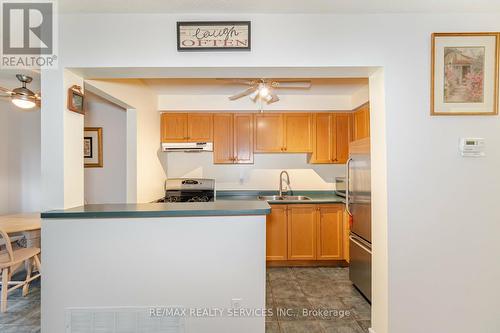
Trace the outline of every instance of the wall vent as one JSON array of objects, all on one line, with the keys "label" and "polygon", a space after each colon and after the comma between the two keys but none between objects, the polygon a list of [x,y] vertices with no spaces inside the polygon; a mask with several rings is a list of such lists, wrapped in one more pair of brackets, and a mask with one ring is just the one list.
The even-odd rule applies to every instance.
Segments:
[{"label": "wall vent", "polygon": [[[66,311],[66,333],[185,333],[185,317],[173,315],[182,312],[183,307],[89,307],[87,308],[68,308]],[[153,316],[150,309],[162,309]]]}]

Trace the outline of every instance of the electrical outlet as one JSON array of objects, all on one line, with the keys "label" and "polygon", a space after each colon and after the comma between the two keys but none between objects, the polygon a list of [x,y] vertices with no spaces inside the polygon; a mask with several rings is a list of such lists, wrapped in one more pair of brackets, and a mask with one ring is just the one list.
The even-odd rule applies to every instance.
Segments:
[{"label": "electrical outlet", "polygon": [[240,309],[242,306],[242,299],[240,298],[235,298],[231,299],[231,307],[234,309]]}]

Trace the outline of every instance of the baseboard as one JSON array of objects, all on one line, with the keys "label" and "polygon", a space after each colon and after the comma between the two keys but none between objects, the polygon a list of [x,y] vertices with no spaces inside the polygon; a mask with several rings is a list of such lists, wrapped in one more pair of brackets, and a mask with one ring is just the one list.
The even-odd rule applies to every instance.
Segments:
[{"label": "baseboard", "polygon": [[371,328],[369,328],[368,331],[368,333],[375,333],[375,331]]}]

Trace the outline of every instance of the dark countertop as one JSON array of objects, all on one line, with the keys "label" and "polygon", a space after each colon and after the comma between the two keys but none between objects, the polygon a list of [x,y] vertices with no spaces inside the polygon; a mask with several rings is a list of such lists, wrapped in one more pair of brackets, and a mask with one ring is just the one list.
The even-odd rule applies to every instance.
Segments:
[{"label": "dark countertop", "polygon": [[252,215],[266,215],[270,213],[270,207],[268,203],[264,201],[260,201],[256,200],[218,200],[214,202],[190,203],[156,203],[134,204],[111,204],[89,205],[82,206],[64,210],[60,210],[45,212],[41,214],[41,218],[48,219],[99,218],[121,218],[166,217],[212,216],[229,216]]},{"label": "dark countertop", "polygon": [[[269,204],[319,204],[338,203],[345,204],[345,198],[338,196],[332,191],[293,191],[293,195],[290,191],[289,195],[310,197],[313,200],[304,200],[300,201],[294,200],[290,201],[284,200],[268,201]],[[217,196],[217,200],[230,200],[261,201],[256,198],[261,195],[265,196],[278,195],[277,191],[242,190],[240,191],[236,190],[218,190],[216,194]]]}]

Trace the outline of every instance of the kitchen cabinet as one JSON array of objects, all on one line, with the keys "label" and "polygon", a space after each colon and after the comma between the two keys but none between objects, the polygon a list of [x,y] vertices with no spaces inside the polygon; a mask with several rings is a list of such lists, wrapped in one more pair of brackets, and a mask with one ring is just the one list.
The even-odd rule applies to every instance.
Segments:
[{"label": "kitchen cabinet", "polygon": [[369,104],[367,104],[362,106],[355,111],[353,115],[353,140],[357,140],[370,137],[370,111]]},{"label": "kitchen cabinet", "polygon": [[274,204],[271,208],[271,214],[267,215],[266,228],[266,261],[303,261],[328,260],[348,260],[346,249],[349,234],[348,221],[345,216],[345,208],[343,204],[290,204],[286,205]]},{"label": "kitchen cabinet", "polygon": [[214,129],[213,142],[214,140],[214,164],[252,164],[254,160],[253,147],[253,114],[240,114],[223,113],[215,114],[213,123]]},{"label": "kitchen cabinet", "polygon": [[213,135],[213,115],[209,113],[162,113],[161,118],[161,138],[162,142],[211,142]]},{"label": "kitchen cabinet", "polygon": [[270,261],[281,260],[287,260],[287,205],[272,205],[271,215],[269,214],[266,219],[266,260]]},{"label": "kitchen cabinet", "polygon": [[185,142],[188,136],[187,133],[187,114],[183,113],[161,113],[161,138],[162,142]]},{"label": "kitchen cabinet", "polygon": [[317,239],[316,234],[316,205],[300,204],[295,205],[288,205],[288,260],[316,260],[316,243]]},{"label": "kitchen cabinet", "polygon": [[342,205],[318,205],[317,210],[318,214],[317,219],[317,260],[338,260],[342,259],[343,249],[343,215],[344,209]]},{"label": "kitchen cabinet", "polygon": [[345,164],[349,157],[349,144],[351,140],[351,115],[343,113],[344,114],[333,114],[333,132],[334,150],[333,159],[334,163]]},{"label": "kitchen cabinet", "polygon": [[188,113],[188,120],[187,124],[188,132],[188,142],[211,142],[212,138],[213,114],[207,113]]},{"label": "kitchen cabinet", "polygon": [[233,139],[234,135],[233,128],[233,114],[228,114],[215,114],[214,116],[213,133],[214,131],[213,140],[214,147],[213,158],[215,164],[234,164]]},{"label": "kitchen cabinet", "polygon": [[345,164],[349,155],[349,143],[351,139],[351,115],[346,113],[316,113],[313,117],[313,150],[309,162],[315,164]]},{"label": "kitchen cabinet", "polygon": [[284,145],[284,139],[283,118],[282,114],[274,114],[256,114],[254,118],[255,125],[254,129],[255,133],[255,152],[282,152]]},{"label": "kitchen cabinet", "polygon": [[288,114],[284,114],[283,118],[284,124],[284,135],[285,133],[283,151],[288,153],[303,152],[312,152],[312,113],[290,113]]},{"label": "kitchen cabinet", "polygon": [[312,113],[293,113],[279,114],[275,113],[273,114],[259,114],[255,116],[255,152],[269,153],[274,152],[286,152],[290,153],[307,152],[312,152]]}]

